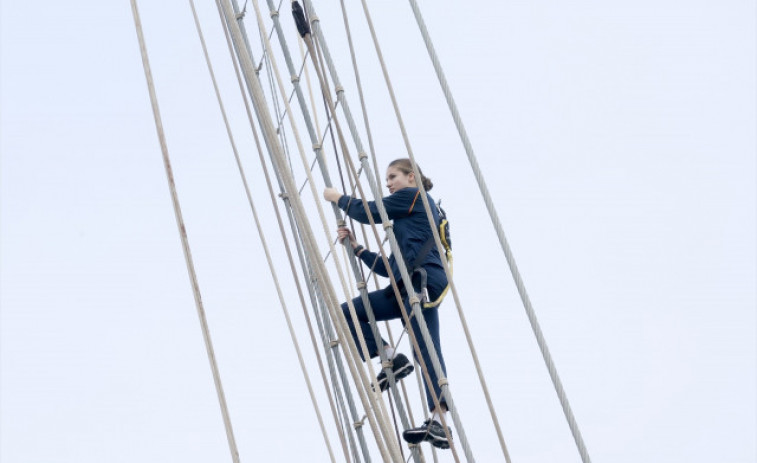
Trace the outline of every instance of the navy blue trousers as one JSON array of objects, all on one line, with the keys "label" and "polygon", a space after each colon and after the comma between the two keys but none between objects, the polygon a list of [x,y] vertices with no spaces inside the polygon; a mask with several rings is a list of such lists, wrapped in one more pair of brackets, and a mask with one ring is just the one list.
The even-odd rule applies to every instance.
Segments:
[{"label": "navy blue trousers", "polygon": [[[368,292],[368,298],[375,317],[376,321],[383,321],[401,318],[404,326],[405,322],[393,291],[382,290]],[[352,300],[371,359],[379,355],[379,347],[368,322],[368,317],[360,296]],[[416,319],[412,316],[411,325],[419,346],[436,394],[440,402],[446,404],[445,400],[441,395],[441,391],[426,344],[423,339],[420,328]],[[440,344],[438,306],[437,307],[422,310],[425,321],[445,376],[446,378],[446,370]],[[362,360],[365,361],[347,303],[343,303],[342,308]],[[429,408],[432,412],[435,408],[432,396],[424,378],[423,381]],[[403,300],[403,308],[409,316],[413,313],[407,295]],[[381,348],[388,344],[381,338]],[[415,349],[412,350],[416,361]]]}]

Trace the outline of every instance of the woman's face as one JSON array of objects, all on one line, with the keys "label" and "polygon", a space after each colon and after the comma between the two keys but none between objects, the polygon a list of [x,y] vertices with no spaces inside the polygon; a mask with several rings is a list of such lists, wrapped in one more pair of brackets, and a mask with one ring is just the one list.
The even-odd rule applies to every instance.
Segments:
[{"label": "woman's face", "polygon": [[386,185],[391,194],[406,187],[415,187],[416,185],[414,174],[413,171],[407,174],[396,167],[391,166],[387,169],[386,178]]}]

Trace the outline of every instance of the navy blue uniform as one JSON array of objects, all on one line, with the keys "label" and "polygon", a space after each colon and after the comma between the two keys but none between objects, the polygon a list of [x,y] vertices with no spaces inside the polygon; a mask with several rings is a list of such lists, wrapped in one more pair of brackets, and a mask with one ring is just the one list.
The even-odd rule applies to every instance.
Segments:
[{"label": "navy blue uniform", "polygon": [[[415,264],[416,257],[427,240],[433,236],[418,188],[408,187],[397,191],[388,197],[382,199],[389,219],[393,221],[393,230],[406,264]],[[449,284],[437,249],[434,245],[423,259],[421,265],[427,273],[427,286],[430,300],[435,301]],[[401,310],[392,289],[389,287],[367,294],[377,322],[400,318],[404,321]],[[382,222],[375,202],[368,201],[368,212],[360,199],[343,195],[336,204],[351,217],[361,223],[369,224],[368,216],[369,212],[377,224]],[[364,249],[360,256],[362,262],[373,269],[378,275],[389,277],[390,271],[399,285],[403,284],[397,264],[397,257],[392,253],[389,258],[389,269],[385,265],[379,254]],[[378,356],[378,346],[368,322],[368,318],[360,296],[352,300],[359,320],[361,329],[371,357]],[[443,371],[446,377],[446,370],[440,346],[438,306],[423,310],[423,316],[432,339]],[[410,322],[421,351],[437,396],[444,403],[428,351],[414,316]],[[348,304],[344,303],[342,308],[356,343],[358,344],[357,334],[349,313]],[[410,316],[412,312],[408,296],[404,295],[402,309]],[[427,385],[426,392],[429,409],[433,411],[434,405]],[[436,208],[431,207],[436,228],[439,224],[439,217]],[[430,204],[434,204],[433,199],[427,193],[427,198]],[[362,349],[357,349],[364,360]],[[388,344],[382,339],[382,346]]]}]

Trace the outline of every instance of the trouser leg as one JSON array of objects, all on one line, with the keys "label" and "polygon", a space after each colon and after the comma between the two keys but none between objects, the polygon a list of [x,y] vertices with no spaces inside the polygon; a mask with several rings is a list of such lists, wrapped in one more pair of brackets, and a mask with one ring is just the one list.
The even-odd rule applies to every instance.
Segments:
[{"label": "trouser leg", "polygon": [[[394,297],[388,298],[383,290],[379,290],[368,293],[368,298],[375,317],[376,321],[382,321],[396,318],[400,316],[399,308]],[[367,346],[369,354],[371,358],[378,356],[379,352],[378,349],[380,344],[381,348],[387,343],[382,339],[377,340],[374,335],[369,323],[369,319],[361,297],[357,297],[352,300],[359,321],[359,325]],[[358,348],[359,355],[364,362],[365,360],[364,355],[359,342],[359,338],[349,310],[348,304],[344,302],[341,306],[354,340]]]},{"label": "trouser leg", "polygon": [[[416,340],[417,339],[424,363],[431,379],[433,389],[441,404],[447,405],[444,399],[441,395],[441,388],[438,383],[438,378],[432,363],[428,347],[423,338],[418,321],[415,317],[412,317],[411,324]],[[440,363],[442,371],[446,379],[446,369],[442,353],[440,342],[440,331],[438,307],[422,310],[423,316]],[[430,410],[433,411],[435,407],[431,392],[424,376],[423,382],[425,387],[427,402]],[[406,307],[410,310],[409,305],[405,299]],[[417,361],[417,355],[413,349],[414,356]]]}]

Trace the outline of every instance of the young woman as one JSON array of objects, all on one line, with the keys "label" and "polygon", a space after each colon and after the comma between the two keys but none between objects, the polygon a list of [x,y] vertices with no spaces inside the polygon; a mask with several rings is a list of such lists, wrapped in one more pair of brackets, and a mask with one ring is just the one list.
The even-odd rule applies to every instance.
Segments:
[{"label": "young woman", "polygon": [[[433,236],[410,160],[403,157],[390,163],[386,173],[386,185],[391,195],[382,199],[389,219],[393,221],[393,230],[409,273],[413,273],[413,268],[422,268],[426,275],[426,285],[429,301],[435,301],[445,292],[448,282],[437,248],[426,244]],[[433,416],[418,428],[406,430],[403,434],[404,439],[412,444],[427,441],[439,448],[449,448],[448,439],[440,422],[440,414],[447,412],[446,403],[441,391],[426,344],[423,339],[417,320],[413,317],[405,282],[403,282],[397,264],[398,257],[393,254],[388,258],[389,268],[385,266],[380,254],[369,251],[357,243],[354,234],[345,226],[338,230],[339,241],[348,240],[358,258],[378,275],[386,277],[391,273],[402,290],[403,302],[401,307],[391,286],[367,294],[376,320],[381,321],[401,318],[404,323],[403,310],[408,316],[436,395],[439,399],[441,410],[436,410],[431,393],[425,382],[427,402]],[[413,372],[413,364],[401,353],[396,355],[393,348],[382,339],[379,345],[368,323],[368,317],[360,296],[352,300],[371,358],[379,356],[379,348],[384,349],[388,359],[393,359],[392,370],[397,381]],[[332,187],[324,190],[325,200],[335,203],[351,217],[361,223],[369,223],[368,213],[376,223],[382,222],[374,201],[368,201],[368,211],[364,208],[361,200],[341,193]],[[440,344],[438,306],[423,309],[424,318],[445,376],[446,372]],[[358,343],[357,333],[346,302],[342,308],[356,343]],[[384,391],[390,386],[383,370],[377,376],[380,389]],[[433,187],[432,181],[421,174],[420,181],[427,192]],[[438,227],[440,221],[436,208],[432,207],[434,226]],[[416,277],[412,275],[415,291],[421,290]],[[427,194],[428,204],[434,204],[433,199]],[[359,349],[361,357],[364,362],[363,352]]]}]

